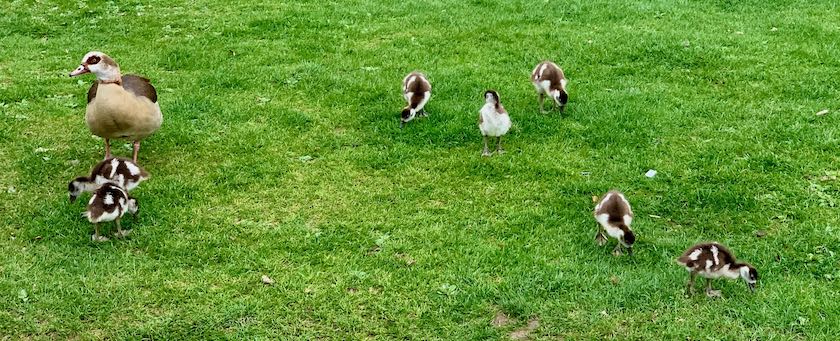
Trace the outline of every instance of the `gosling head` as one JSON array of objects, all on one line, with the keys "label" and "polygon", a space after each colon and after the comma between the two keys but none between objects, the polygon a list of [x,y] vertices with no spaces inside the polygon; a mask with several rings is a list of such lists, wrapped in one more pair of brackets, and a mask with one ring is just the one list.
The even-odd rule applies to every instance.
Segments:
[{"label": "gosling head", "polygon": [[402,111],[401,113],[400,128],[403,128],[405,124],[406,123],[414,119],[416,115],[416,111],[415,109],[410,107],[411,106],[406,106]]},{"label": "gosling head", "polygon": [[484,94],[485,99],[486,103],[491,104],[498,105],[500,101],[499,96],[497,92],[493,90],[486,90]]},{"label": "gosling head", "polygon": [[138,214],[139,210],[139,205],[136,199],[132,197],[129,197],[127,203],[126,211],[131,214],[135,216]]},{"label": "gosling head", "polygon": [[567,104],[568,100],[568,95],[564,90],[558,89],[557,90],[553,90],[551,91],[551,95],[553,99],[561,108],[566,106],[565,105]]},{"label": "gosling head", "polygon": [[95,184],[89,178],[85,177],[77,177],[68,184],[69,199],[71,203],[75,202],[79,195],[84,192],[91,192],[95,190]]},{"label": "gosling head", "polygon": [[630,230],[628,226],[624,224],[619,224],[617,227],[623,231],[623,234],[619,240],[622,245],[628,249],[628,255],[633,255],[633,249],[632,247],[636,239],[634,233]]},{"label": "gosling head", "polygon": [[740,277],[744,280],[751,292],[754,292],[758,279],[758,272],[754,267],[749,264],[741,264],[739,269]]}]

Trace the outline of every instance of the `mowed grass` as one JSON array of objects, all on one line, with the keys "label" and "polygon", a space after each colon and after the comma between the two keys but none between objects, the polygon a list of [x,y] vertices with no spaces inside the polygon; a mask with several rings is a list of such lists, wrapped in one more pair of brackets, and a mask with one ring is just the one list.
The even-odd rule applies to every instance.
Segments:
[{"label": "mowed grass", "polygon": [[[840,335],[840,189],[839,8],[831,1],[440,1],[395,2],[155,1],[15,1],[0,3],[0,333],[6,338],[160,339],[273,338],[290,339],[505,339],[532,320],[540,325],[524,332],[534,339],[826,339]],[[102,141],[92,137],[84,123],[85,95],[93,77],[67,78],[89,50],[100,50],[114,57],[124,72],[147,75],[156,85],[165,119],[162,129],[143,143],[139,161],[153,176],[133,192],[141,206],[139,218],[124,221],[134,232],[129,239],[91,243],[92,226],[79,216],[85,205],[67,203],[66,183],[85,173],[103,156]],[[690,244],[711,239],[725,244],[760,271],[761,280],[754,295],[739,281],[716,281],[725,298],[684,297],[685,271],[673,262]],[[594,244],[593,197],[615,187],[625,192],[635,211],[636,255],[618,258]],[[508,154],[483,159],[476,121],[484,89],[497,89],[515,124],[505,141]],[[565,115],[540,115],[529,74],[541,59],[555,60],[569,76],[570,104]],[[429,116],[398,129],[401,77],[416,68],[425,72],[434,84]],[[501,313],[512,320],[500,327],[490,322]],[[259,282],[263,274],[276,280],[270,287]],[[117,154],[130,155],[130,149],[117,142]],[[649,168],[659,172],[652,180],[643,175]]]}]

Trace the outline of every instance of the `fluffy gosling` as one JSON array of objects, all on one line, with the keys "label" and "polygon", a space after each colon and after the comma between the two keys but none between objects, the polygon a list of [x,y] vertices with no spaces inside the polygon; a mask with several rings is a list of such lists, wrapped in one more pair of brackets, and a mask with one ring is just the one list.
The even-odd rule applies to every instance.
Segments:
[{"label": "fluffy gosling", "polygon": [[431,87],[430,83],[424,74],[415,70],[405,77],[403,81],[403,95],[408,105],[402,110],[401,115],[400,128],[403,128],[406,123],[412,120],[418,115],[424,117],[428,115],[425,110],[424,107],[430,98],[431,94]]},{"label": "fluffy gosling", "polygon": [[496,137],[497,141],[497,153],[501,154],[505,152],[502,146],[501,139],[509,130],[512,124],[509,116],[507,112],[500,102],[499,94],[493,90],[487,90],[484,94],[485,104],[480,110],[478,121],[478,126],[482,134],[484,142],[484,148],[481,156],[488,156],[492,155],[488,146],[488,137]]},{"label": "fluffy gosling", "polygon": [[558,107],[562,114],[568,101],[568,94],[566,88],[568,82],[562,69],[554,63],[550,61],[543,61],[535,67],[532,73],[531,80],[538,94],[541,114],[545,112],[543,105],[545,96],[548,95],[553,100],[552,108]]},{"label": "fluffy gosling", "polygon": [[618,242],[612,253],[616,256],[622,255],[622,247],[627,248],[628,254],[632,256],[633,252],[632,246],[635,241],[635,236],[633,232],[630,228],[633,218],[633,213],[628,201],[623,194],[617,191],[610,191],[603,197],[595,207],[594,216],[599,225],[595,239],[599,246],[604,246],[607,242],[607,235],[618,240]]},{"label": "fluffy gosling", "polygon": [[120,223],[121,217],[127,212],[136,216],[139,209],[136,199],[129,196],[126,190],[116,184],[108,182],[99,187],[94,193],[89,202],[84,216],[93,224],[95,232],[92,236],[92,241],[101,242],[109,240],[108,238],[100,235],[99,223],[103,222],[114,221],[117,229],[115,235],[118,239],[127,236],[132,230],[122,230]]},{"label": "fluffy gosling", "polygon": [[703,243],[697,244],[687,249],[676,261],[681,265],[689,272],[689,280],[686,287],[686,295],[693,294],[695,277],[698,275],[707,279],[707,283],[705,292],[708,297],[719,297],[721,294],[720,290],[712,290],[712,279],[721,278],[736,279],[740,277],[747,285],[751,292],[754,292],[758,277],[758,272],[754,267],[747,263],[737,261],[733,253],[725,247],[715,242],[710,243]]},{"label": "fluffy gosling", "polygon": [[69,198],[71,203],[75,201],[80,194],[84,192],[93,192],[103,184],[107,182],[112,182],[129,191],[137,187],[142,181],[147,180],[151,175],[136,163],[128,159],[116,158],[109,158],[98,163],[91,171],[90,176],[84,177],[78,177],[71,181],[68,185]]}]

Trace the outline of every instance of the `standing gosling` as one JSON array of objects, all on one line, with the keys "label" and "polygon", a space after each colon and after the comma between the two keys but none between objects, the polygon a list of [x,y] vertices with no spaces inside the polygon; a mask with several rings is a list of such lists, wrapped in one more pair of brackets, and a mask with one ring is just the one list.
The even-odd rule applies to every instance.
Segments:
[{"label": "standing gosling", "polygon": [[595,239],[599,246],[604,246],[607,242],[607,237],[604,233],[618,240],[618,243],[613,251],[614,256],[618,256],[622,254],[622,246],[627,248],[629,256],[633,254],[632,246],[635,241],[635,236],[630,228],[633,218],[633,213],[629,203],[623,194],[614,190],[607,193],[600,201],[595,208],[594,215],[596,220],[599,224],[598,230]]},{"label": "standing gosling", "polygon": [[556,106],[559,107],[560,112],[563,113],[568,100],[568,94],[566,88],[567,80],[562,69],[554,63],[550,61],[543,61],[534,68],[531,78],[539,97],[540,110],[541,114],[545,112],[543,107],[544,97],[547,95],[551,97],[553,101],[552,108]]},{"label": "standing gosling", "polygon": [[73,203],[82,192],[94,192],[98,187],[107,182],[112,182],[129,191],[137,187],[141,181],[147,180],[151,175],[136,163],[130,160],[119,158],[110,158],[102,161],[93,167],[89,177],[77,177],[68,184],[68,189],[70,202]]},{"label": "standing gosling", "polygon": [[430,83],[424,74],[415,70],[405,77],[403,81],[403,95],[408,105],[402,110],[401,115],[400,128],[403,128],[404,124],[414,119],[417,114],[424,117],[428,115],[424,109],[424,107],[430,98],[431,94],[431,87]]},{"label": "standing gosling", "polygon": [[87,210],[84,214],[89,221],[94,224],[95,233],[92,237],[92,241],[102,242],[110,239],[99,234],[99,223],[102,222],[114,221],[117,228],[116,237],[121,238],[127,236],[132,230],[122,230],[120,220],[123,215],[128,212],[136,216],[139,208],[136,199],[130,197],[126,191],[121,187],[111,182],[104,184],[95,191],[88,204]]},{"label": "standing gosling", "polygon": [[690,274],[686,289],[686,294],[689,295],[693,293],[695,276],[699,275],[707,279],[707,284],[705,292],[708,297],[719,297],[721,293],[720,290],[713,290],[711,280],[717,278],[724,277],[730,279],[742,278],[753,293],[758,279],[758,274],[756,269],[748,263],[738,262],[732,252],[722,245],[712,241],[712,243],[701,243],[693,246],[686,250],[677,260],[678,263],[685,267]]},{"label": "standing gosling", "polygon": [[500,155],[505,152],[501,143],[502,136],[506,134],[511,127],[512,123],[507,112],[500,102],[499,94],[493,90],[487,90],[484,94],[486,103],[480,110],[480,114],[478,120],[478,126],[483,136],[484,146],[482,156],[489,156],[492,154],[489,149],[488,144],[488,137],[497,137],[497,151]]}]

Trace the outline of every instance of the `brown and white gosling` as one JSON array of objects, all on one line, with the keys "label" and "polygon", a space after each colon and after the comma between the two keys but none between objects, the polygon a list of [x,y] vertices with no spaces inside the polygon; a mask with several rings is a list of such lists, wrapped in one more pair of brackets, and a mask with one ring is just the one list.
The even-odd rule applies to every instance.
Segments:
[{"label": "brown and white gosling", "polygon": [[484,148],[481,156],[489,156],[492,154],[488,148],[488,137],[496,137],[497,141],[497,153],[501,154],[505,152],[502,146],[501,139],[509,130],[512,124],[511,120],[507,112],[500,102],[499,94],[493,90],[487,90],[484,94],[485,104],[480,110],[478,121],[478,126],[482,134],[484,142]]},{"label": "brown and white gosling", "polygon": [[535,87],[539,97],[540,110],[541,114],[545,112],[543,106],[545,96],[550,96],[553,102],[552,107],[559,107],[560,112],[563,112],[568,101],[568,94],[566,88],[567,80],[562,69],[554,63],[550,61],[543,61],[535,67],[532,73],[531,80]]},{"label": "brown and white gosling", "polygon": [[750,290],[754,291],[758,279],[758,275],[757,271],[754,267],[747,263],[737,261],[733,253],[725,247],[715,242],[710,243],[701,243],[693,246],[686,250],[676,261],[687,269],[690,275],[685,294],[689,295],[693,293],[695,277],[698,275],[707,279],[706,295],[710,297],[720,297],[720,290],[712,290],[712,279],[724,277],[730,279],[735,279],[740,278],[744,280]]},{"label": "brown and white gosling", "polygon": [[401,115],[400,127],[403,128],[404,124],[412,120],[418,115],[424,117],[428,115],[424,108],[431,95],[431,87],[430,83],[424,74],[418,71],[414,71],[407,75],[403,81],[403,95],[408,105],[402,110]]},{"label": "brown and white gosling", "polygon": [[127,212],[136,216],[139,208],[136,199],[130,197],[126,191],[121,187],[113,183],[105,183],[96,190],[88,203],[87,210],[84,214],[89,221],[94,224],[95,233],[91,236],[93,241],[100,242],[109,240],[108,238],[100,235],[99,230],[99,223],[103,222],[114,221],[117,229],[115,235],[118,239],[127,236],[132,230],[122,230],[120,222],[121,217]]},{"label": "brown and white gosling", "polygon": [[133,190],[143,181],[147,180],[150,176],[144,169],[134,162],[130,160],[119,158],[111,158],[102,161],[95,165],[91,171],[90,176],[84,177],[78,177],[71,181],[68,185],[69,198],[71,203],[75,201],[80,194],[84,192],[93,192],[101,185],[108,182],[112,182],[129,191]]},{"label": "brown and white gosling", "polygon": [[595,239],[599,246],[604,246],[607,242],[607,235],[618,240],[618,243],[613,251],[614,255],[618,256],[622,254],[622,246],[627,248],[629,256],[633,254],[632,247],[635,241],[635,236],[630,227],[634,216],[629,203],[623,194],[614,190],[606,194],[595,207],[594,216],[599,225]]},{"label": "brown and white gosling", "polygon": [[140,141],[156,132],[160,128],[163,118],[157,99],[157,93],[155,89],[150,83],[149,79],[134,75],[122,75],[119,66],[113,59],[101,52],[93,51],[88,53],[82,58],[80,66],[69,74],[72,77],[92,72],[97,77],[87,94],[86,123],[92,133],[103,138],[105,142],[105,159],[111,158],[110,139],[125,139],[133,141],[133,161],[137,163]]}]

